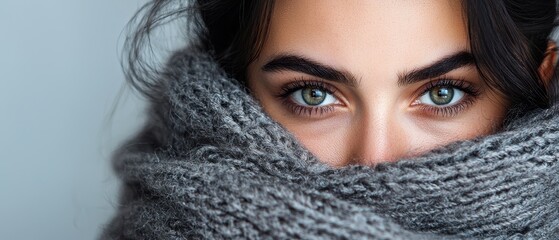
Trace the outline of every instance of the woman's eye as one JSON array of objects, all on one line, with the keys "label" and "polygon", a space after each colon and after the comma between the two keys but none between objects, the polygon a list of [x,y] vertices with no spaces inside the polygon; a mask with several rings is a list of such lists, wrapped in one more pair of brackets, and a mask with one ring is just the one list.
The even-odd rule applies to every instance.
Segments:
[{"label": "woman's eye", "polygon": [[419,103],[439,107],[451,106],[459,103],[463,99],[465,95],[464,91],[458,89],[458,88],[450,86],[437,86],[439,87],[434,87],[429,90],[419,97]]},{"label": "woman's eye", "polygon": [[317,88],[313,88],[305,87],[307,88],[302,88],[293,92],[291,95],[292,100],[296,103],[303,106],[313,107],[317,107],[330,105],[339,102],[332,94],[327,91],[323,89]]}]

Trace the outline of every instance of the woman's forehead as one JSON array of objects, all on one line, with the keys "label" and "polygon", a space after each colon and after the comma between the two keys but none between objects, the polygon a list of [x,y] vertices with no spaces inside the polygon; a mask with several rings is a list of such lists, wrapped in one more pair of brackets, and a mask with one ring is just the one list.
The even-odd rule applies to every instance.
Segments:
[{"label": "woman's forehead", "polygon": [[380,68],[393,75],[397,72],[427,64],[446,55],[469,49],[468,35],[461,1],[441,0],[409,1],[402,0],[380,1],[339,1],[287,0],[276,2],[271,19],[269,32],[260,55],[260,59],[279,54],[294,53],[316,59],[333,66],[337,66],[361,75],[367,75],[358,69]]}]

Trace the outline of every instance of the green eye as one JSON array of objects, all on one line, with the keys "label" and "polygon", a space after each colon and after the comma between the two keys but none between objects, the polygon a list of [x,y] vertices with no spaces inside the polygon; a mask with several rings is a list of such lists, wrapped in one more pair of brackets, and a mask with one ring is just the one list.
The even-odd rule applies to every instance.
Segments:
[{"label": "green eye", "polygon": [[419,102],[426,105],[437,106],[443,107],[446,106],[450,106],[454,105],[458,103],[465,97],[465,93],[461,90],[456,87],[450,86],[437,86],[432,88],[426,92],[419,98]]},{"label": "green eye", "polygon": [[328,91],[322,88],[316,87],[304,87],[291,93],[291,99],[297,104],[302,106],[311,107],[318,107],[325,106],[338,103],[338,101],[334,95]]},{"label": "green eye", "polygon": [[454,97],[454,90],[452,87],[448,87],[442,86],[444,87],[436,87],[430,90],[429,93],[430,100],[435,104],[438,105],[446,105],[452,102],[452,101]]},{"label": "green eye", "polygon": [[325,101],[327,93],[324,91],[320,89],[312,88],[306,88],[301,91],[301,95],[304,102],[309,105],[314,106],[319,105]]}]

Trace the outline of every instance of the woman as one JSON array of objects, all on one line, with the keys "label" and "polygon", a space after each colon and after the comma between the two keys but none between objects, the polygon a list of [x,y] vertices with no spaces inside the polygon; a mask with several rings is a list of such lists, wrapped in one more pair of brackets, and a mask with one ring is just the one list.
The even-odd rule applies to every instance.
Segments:
[{"label": "woman", "polygon": [[[131,41],[129,80],[152,101],[150,120],[142,132],[115,155],[115,169],[125,184],[118,213],[104,232],[103,238],[373,238],[392,239],[481,238],[520,238],[553,239],[559,236],[559,118],[555,104],[557,81],[555,77],[556,49],[549,37],[555,25],[556,2],[509,0],[485,1],[309,1],[197,1],[191,6],[171,1],[154,1],[147,5],[141,28]],[[146,68],[139,54],[141,45],[153,29],[173,16],[188,18],[197,37],[184,49],[176,52],[162,71]]]}]

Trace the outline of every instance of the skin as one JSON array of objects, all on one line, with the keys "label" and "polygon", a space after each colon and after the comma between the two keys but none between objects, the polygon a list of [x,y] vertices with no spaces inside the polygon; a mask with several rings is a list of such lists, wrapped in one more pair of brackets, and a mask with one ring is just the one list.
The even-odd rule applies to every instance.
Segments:
[{"label": "skin", "polygon": [[[470,52],[465,19],[460,1],[446,0],[405,1],[401,0],[383,1],[355,0],[350,1],[328,0],[283,0],[276,2],[271,19],[269,34],[258,57],[248,68],[248,84],[253,93],[268,114],[291,132],[305,146],[322,161],[333,166],[344,166],[350,164],[372,165],[414,156],[455,141],[473,138],[495,132],[501,126],[507,107],[506,99],[486,86],[474,65],[463,58],[459,64],[445,73],[416,74],[413,81],[403,81],[420,70],[441,62],[451,56],[459,55],[464,56]],[[455,103],[441,106],[431,104],[430,92],[437,94],[438,90],[428,89],[438,83],[442,87],[453,90]],[[311,106],[301,101],[302,91],[306,89],[329,95],[322,106]],[[454,86],[450,83],[476,91],[471,94]],[[324,71],[316,66],[330,68],[326,72],[335,74],[317,74]],[[464,97],[458,97],[460,91]]]}]

